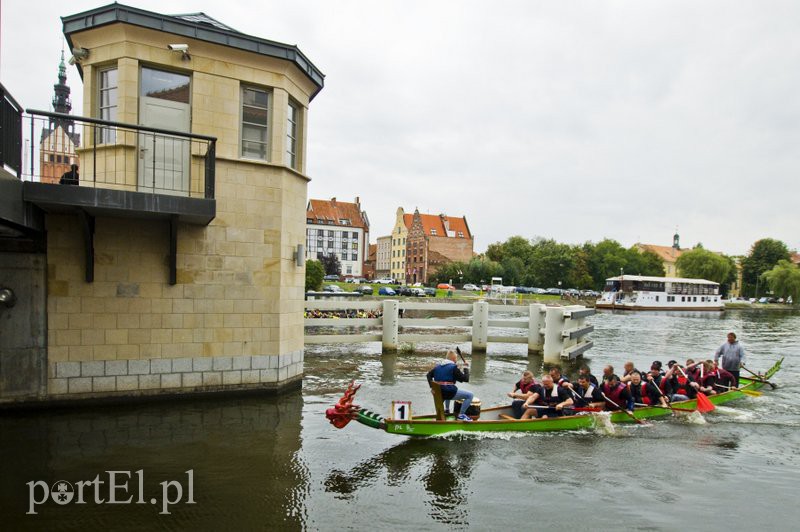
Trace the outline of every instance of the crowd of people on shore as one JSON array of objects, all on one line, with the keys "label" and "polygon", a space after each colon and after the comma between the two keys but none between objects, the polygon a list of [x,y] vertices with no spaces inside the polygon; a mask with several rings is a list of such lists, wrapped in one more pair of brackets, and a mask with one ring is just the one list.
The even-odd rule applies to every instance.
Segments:
[{"label": "crowd of people on shore", "polygon": [[[605,365],[600,379],[594,376],[587,365],[581,366],[574,383],[566,377],[559,366],[554,366],[537,381],[531,371],[525,371],[508,396],[512,401],[512,418],[523,419],[555,417],[574,414],[581,411],[624,410],[631,414],[638,407],[655,407],[670,408],[671,403],[698,398],[698,394],[713,395],[734,389],[738,386],[739,370],[745,365],[745,353],[732,331],[725,342],[717,351],[713,359],[695,361],[689,357],[683,365],[671,359],[665,367],[660,360],[653,361],[648,371],[640,371],[631,360],[624,363],[622,375],[618,376],[613,365]],[[448,351],[446,358],[427,373],[428,381],[440,384],[446,411],[451,399],[462,399],[458,420],[471,421],[467,411],[473,398],[472,393],[457,387],[456,382],[469,382],[469,370],[458,368],[455,351]]]},{"label": "crowd of people on shore", "polygon": [[368,310],[370,311],[352,309],[339,311],[322,311],[318,309],[313,310],[306,310],[304,314],[304,318],[331,318],[335,319],[354,318],[382,318],[382,310]]}]

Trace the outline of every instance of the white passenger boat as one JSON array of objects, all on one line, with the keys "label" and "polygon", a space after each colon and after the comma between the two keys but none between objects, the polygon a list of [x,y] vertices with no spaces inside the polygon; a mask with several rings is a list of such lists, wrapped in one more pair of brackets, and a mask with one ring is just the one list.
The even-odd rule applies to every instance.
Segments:
[{"label": "white passenger boat", "polygon": [[603,292],[596,304],[597,309],[646,310],[701,310],[718,311],[725,310],[718,283],[702,279],[658,277],[631,275],[622,275],[617,277],[608,278]]}]

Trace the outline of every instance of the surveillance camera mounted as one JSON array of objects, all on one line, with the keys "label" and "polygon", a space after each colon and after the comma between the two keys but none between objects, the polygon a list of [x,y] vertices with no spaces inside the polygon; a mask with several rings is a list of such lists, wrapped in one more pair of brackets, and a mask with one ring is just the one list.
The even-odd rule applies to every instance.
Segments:
[{"label": "surveillance camera mounted", "polygon": [[184,52],[188,52],[189,47],[188,44],[168,44],[168,49],[175,51]]}]

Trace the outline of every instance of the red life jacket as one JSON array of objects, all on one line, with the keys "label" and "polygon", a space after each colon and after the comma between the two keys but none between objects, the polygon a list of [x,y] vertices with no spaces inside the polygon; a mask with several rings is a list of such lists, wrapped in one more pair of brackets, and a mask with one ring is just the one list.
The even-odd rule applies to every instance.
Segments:
[{"label": "red life jacket", "polygon": [[677,379],[678,385],[673,393],[683,395],[689,396],[688,385],[688,379],[682,376],[678,376]]},{"label": "red life jacket", "polygon": [[[619,383],[612,391],[609,386],[607,382],[603,386],[603,392],[606,396],[609,399],[618,405],[619,407],[624,409],[626,405],[624,405],[621,396],[623,391],[626,390],[626,384]],[[616,407],[608,401],[606,401],[608,409],[616,409]]]},{"label": "red life jacket", "polygon": [[648,394],[647,387],[648,389],[648,383],[643,381],[641,384],[641,395],[642,401],[643,403],[648,405],[652,404],[652,402]]},{"label": "red life jacket", "polygon": [[518,387],[521,392],[526,394],[529,392],[530,388],[534,386],[536,384],[534,379],[531,382],[527,383],[522,383],[522,381],[517,382],[518,386]]}]

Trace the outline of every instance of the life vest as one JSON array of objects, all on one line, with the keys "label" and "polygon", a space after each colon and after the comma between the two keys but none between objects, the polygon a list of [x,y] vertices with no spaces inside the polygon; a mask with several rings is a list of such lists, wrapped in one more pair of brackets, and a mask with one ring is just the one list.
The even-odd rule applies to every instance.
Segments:
[{"label": "life vest", "polygon": [[539,400],[544,404],[549,405],[554,405],[560,402],[559,397],[559,387],[554,382],[554,384],[551,390],[547,390],[543,385],[542,388],[542,395]]},{"label": "life vest", "polygon": [[569,381],[567,378],[562,375],[557,381],[554,381],[554,385],[555,384],[559,386],[563,386],[564,383]]},{"label": "life vest", "polygon": [[596,387],[594,384],[590,384],[586,391],[584,392],[583,397],[586,400],[591,402],[593,399],[593,394]]},{"label": "life vest", "polygon": [[527,394],[533,386],[537,385],[536,384],[535,380],[532,380],[532,381],[528,383],[524,383],[520,380],[517,384],[518,389],[522,392],[521,393]]},{"label": "life vest", "polygon": [[678,384],[675,388],[674,393],[687,396],[689,395],[689,390],[688,379],[682,376],[678,376],[676,380]]},{"label": "life vest", "polygon": [[[624,402],[621,397],[624,390],[628,389],[625,384],[619,383],[614,389],[610,389],[607,383],[603,385],[603,391],[607,398],[615,403],[621,408],[625,408]],[[616,409],[616,406],[607,401],[607,409]]]}]

